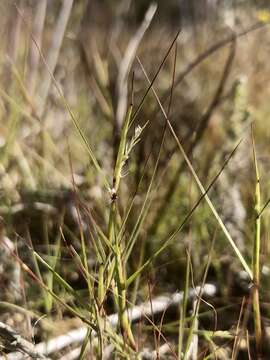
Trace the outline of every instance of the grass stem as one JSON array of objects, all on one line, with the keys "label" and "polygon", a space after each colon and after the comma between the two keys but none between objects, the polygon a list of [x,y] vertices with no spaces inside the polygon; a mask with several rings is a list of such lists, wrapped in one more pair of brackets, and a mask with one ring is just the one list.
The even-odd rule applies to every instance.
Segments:
[{"label": "grass stem", "polygon": [[253,285],[254,283],[253,292],[253,303],[254,319],[255,337],[257,353],[258,359],[261,353],[262,337],[262,331],[260,309],[259,291],[260,281],[260,262],[261,224],[261,218],[260,214],[261,210],[260,179],[255,146],[253,127],[251,125],[253,154],[254,160],[256,180],[255,191],[255,203],[254,207],[255,217],[255,234],[253,248],[253,260],[252,264],[253,278]]}]

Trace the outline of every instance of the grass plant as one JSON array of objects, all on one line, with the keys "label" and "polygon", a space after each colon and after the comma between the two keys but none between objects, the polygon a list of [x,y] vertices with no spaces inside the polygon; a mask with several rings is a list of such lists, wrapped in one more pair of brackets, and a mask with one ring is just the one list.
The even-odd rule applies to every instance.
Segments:
[{"label": "grass plant", "polygon": [[[263,158],[267,158],[268,132],[265,119],[269,116],[268,87],[260,85],[269,70],[268,61],[261,63],[253,56],[255,52],[265,57],[268,44],[266,15],[261,22],[239,9],[239,18],[247,25],[223,37],[224,29],[215,23],[196,34],[191,28],[178,29],[156,24],[160,8],[155,4],[150,5],[142,20],[136,24],[132,2],[112,6],[120,12],[107,30],[88,26],[94,7],[69,0],[58,5],[43,0],[33,8],[22,1],[10,6],[11,24],[16,31],[5,35],[14,45],[7,62],[1,54],[1,65],[6,73],[0,91],[0,175],[1,179],[0,236],[2,251],[0,255],[0,272],[4,298],[0,303],[0,323],[16,327],[17,317],[24,324],[32,321],[37,343],[34,348],[55,359],[74,356],[79,359],[205,359],[268,358],[270,351],[264,344],[268,329],[269,303],[267,275],[269,251],[267,227],[262,220],[262,214],[268,211],[269,200],[261,205],[261,197],[270,198],[267,188],[263,189],[260,182],[264,175]],[[61,320],[65,324],[59,332],[71,347],[46,353],[57,337],[57,323]],[[76,341],[66,340],[65,333],[69,335],[68,322],[75,319],[82,336]],[[249,148],[247,127],[251,118],[253,163],[248,157]],[[251,179],[254,166],[256,181],[254,192]],[[1,348],[3,356],[14,349],[14,344],[9,349]],[[241,83],[248,71],[252,80]],[[216,290],[212,293],[205,291],[207,284]],[[255,48],[260,40],[264,49]],[[249,205],[254,196],[254,209]],[[248,319],[253,316],[253,327]]]}]

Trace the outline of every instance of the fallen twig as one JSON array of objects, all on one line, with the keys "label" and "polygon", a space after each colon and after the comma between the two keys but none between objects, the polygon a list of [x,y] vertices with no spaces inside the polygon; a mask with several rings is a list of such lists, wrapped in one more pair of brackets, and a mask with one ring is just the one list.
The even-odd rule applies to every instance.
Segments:
[{"label": "fallen twig", "polygon": [[[151,315],[160,313],[173,306],[179,305],[183,299],[183,292],[177,292],[168,296],[160,296],[152,300],[151,303],[148,301],[133,307],[128,310],[128,314],[130,322],[134,323],[144,318],[147,318]],[[87,333],[87,327],[82,327],[77,329],[72,330],[65,334],[52,339],[46,342],[41,342],[34,347],[36,353],[47,355],[58,352],[66,347],[76,343],[82,343]],[[216,293],[216,286],[212,284],[205,284],[201,292],[202,296],[213,297]],[[112,327],[116,327],[118,324],[118,314],[113,314],[107,317],[107,321]],[[23,353],[20,358],[16,352],[16,357],[14,357],[14,352],[7,355],[7,360],[24,360]],[[190,289],[189,294],[189,299],[192,300],[196,297],[199,290],[197,289]],[[74,349],[74,353],[78,354],[78,350]],[[4,360],[4,358],[0,356],[0,360]],[[91,336],[95,336],[94,331]]]},{"label": "fallen twig", "polygon": [[[7,359],[17,360],[18,359],[24,359],[25,355],[29,356],[33,359],[48,359],[36,349],[35,345],[25,339],[20,335],[11,327],[1,322],[0,323],[0,338],[3,345],[6,349],[10,350],[17,351],[6,356]],[[5,359],[5,357],[1,357],[1,359]]]}]

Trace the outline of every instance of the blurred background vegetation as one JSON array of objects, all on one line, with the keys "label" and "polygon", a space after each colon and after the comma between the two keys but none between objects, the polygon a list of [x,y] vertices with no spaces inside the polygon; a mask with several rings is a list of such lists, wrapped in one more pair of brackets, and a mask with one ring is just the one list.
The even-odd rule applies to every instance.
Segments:
[{"label": "blurred background vegetation", "polygon": [[[114,182],[113,175],[125,114],[132,99],[135,110],[139,108],[127,134],[130,142],[138,137],[123,165],[121,184],[117,197],[117,220],[120,225],[128,213],[122,236],[124,244],[133,239],[137,242],[124,266],[127,278],[156,253],[189,213],[201,194],[169,130],[164,128],[166,121],[153,93],[149,91],[141,107],[141,101],[149,86],[142,67],[150,79],[155,79],[154,88],[202,184],[207,188],[237,144],[242,139],[241,146],[208,193],[218,213],[248,264],[252,263],[254,228],[254,210],[255,174],[249,124],[254,123],[255,141],[260,172],[262,205],[270,198],[269,167],[269,147],[270,129],[268,122],[270,112],[269,59],[270,38],[269,33],[270,7],[267,1],[177,0],[157,1],[155,5],[147,0],[70,0],[62,1],[44,0],[1,1],[0,8],[0,77],[0,206],[2,242],[9,241],[9,247],[56,293],[69,304],[75,300],[60,287],[47,267],[39,264],[29,249],[33,247],[87,302],[87,282],[77,268],[68,248],[71,243],[80,256],[83,252],[81,237],[85,237],[89,270],[95,278],[94,287],[98,287],[100,264],[96,247],[100,232],[107,235]],[[202,200],[194,213],[166,249],[160,253],[130,287],[127,297],[134,304],[153,296],[185,289],[187,267],[191,266],[189,287],[202,283],[208,256],[211,251],[211,262],[207,279],[218,287],[218,296],[211,300],[217,311],[225,306],[231,307],[219,312],[217,330],[236,329],[242,300],[249,292],[247,276],[206,202]],[[21,270],[18,262],[3,245],[0,257],[1,320],[17,328],[28,338],[30,329],[34,333],[36,342],[67,328],[70,315]],[[262,218],[261,245],[261,305],[264,332],[269,334],[269,254],[269,211],[267,207]],[[226,353],[223,358],[231,358],[233,343],[222,341],[218,344]],[[89,144],[103,172],[97,172],[85,145]],[[115,312],[112,296],[108,294],[104,306],[107,313]],[[178,30],[179,34],[161,69],[157,72]],[[6,304],[16,304],[36,314],[25,314]],[[213,329],[213,321],[211,315],[199,326]],[[48,317],[33,329],[34,319],[45,313]],[[150,332],[142,341],[153,345]],[[244,344],[241,355],[246,358],[247,348]],[[174,343],[175,334],[167,336]]]}]

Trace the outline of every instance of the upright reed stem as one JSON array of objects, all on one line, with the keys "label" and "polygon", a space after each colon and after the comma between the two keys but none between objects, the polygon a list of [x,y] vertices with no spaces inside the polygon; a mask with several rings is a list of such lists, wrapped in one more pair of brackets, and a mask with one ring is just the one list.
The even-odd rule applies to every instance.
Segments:
[{"label": "upright reed stem", "polygon": [[255,234],[253,248],[253,261],[252,266],[254,287],[253,288],[253,302],[254,320],[255,336],[257,352],[257,356],[259,357],[261,352],[262,338],[261,316],[260,313],[259,290],[260,282],[260,247],[261,217],[261,213],[260,184],[260,180],[255,147],[254,136],[253,132],[253,128],[251,128],[252,132],[252,140],[254,161],[256,178],[255,195],[255,204],[254,208],[255,218]]},{"label": "upright reed stem", "polygon": [[[113,248],[114,256],[108,272],[113,272],[112,270],[115,266],[115,275],[116,287],[115,296],[118,307],[120,327],[123,334],[126,338],[128,343],[132,348],[136,348],[135,342],[128,317],[126,306],[126,274],[124,269],[122,256],[123,254],[121,243],[121,237],[118,236],[117,231],[117,201],[123,167],[125,161],[127,141],[127,137],[133,106],[131,105],[128,111],[123,125],[116,163],[113,176],[113,182],[111,192],[111,203],[109,220],[108,233],[109,241]],[[105,294],[105,290],[103,282],[99,281],[99,303],[103,301]],[[101,266],[99,275],[100,279],[104,279],[104,268]]]}]

